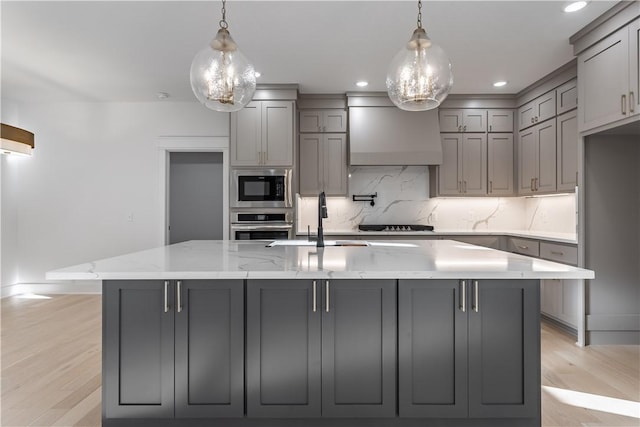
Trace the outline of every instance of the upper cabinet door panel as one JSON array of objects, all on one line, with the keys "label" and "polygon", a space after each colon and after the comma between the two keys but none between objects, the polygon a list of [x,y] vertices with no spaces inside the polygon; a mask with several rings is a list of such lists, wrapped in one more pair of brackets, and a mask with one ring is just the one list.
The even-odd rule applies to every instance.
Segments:
[{"label": "upper cabinet door panel", "polygon": [[263,164],[266,166],[292,166],[293,162],[293,106],[291,101],[263,101],[263,109],[262,116],[263,120],[262,129],[262,136]]},{"label": "upper cabinet door panel", "polygon": [[440,195],[457,195],[462,191],[461,162],[461,158],[462,134],[446,134],[441,136],[443,155],[443,163],[438,166],[438,190]]},{"label": "upper cabinet door panel", "polygon": [[488,120],[489,132],[513,132],[513,110],[503,110],[488,110]]},{"label": "upper cabinet door panel", "polygon": [[584,131],[622,119],[627,116],[628,109],[624,99],[628,97],[629,73],[629,27],[624,27],[583,52],[578,57],[578,94],[580,106],[579,130]]},{"label": "upper cabinet door panel", "polygon": [[535,115],[536,111],[535,107],[535,103],[536,102],[532,101],[519,108],[518,112],[518,126],[519,130],[532,126],[535,122]]},{"label": "upper cabinet door panel", "polygon": [[322,132],[322,112],[318,110],[301,110],[299,114],[299,131],[303,133],[308,132],[315,133]]},{"label": "upper cabinet door panel", "polygon": [[300,135],[299,154],[299,191],[301,195],[316,195],[321,191],[323,175],[323,134],[306,134]]},{"label": "upper cabinet door panel", "polygon": [[533,192],[534,185],[533,181],[537,175],[537,151],[538,149],[535,129],[528,129],[519,133],[519,144],[518,193],[521,194],[529,194]]},{"label": "upper cabinet door panel", "polygon": [[577,184],[578,162],[578,138],[577,111],[574,110],[557,117],[557,190],[573,190]]},{"label": "upper cabinet door panel", "polygon": [[324,111],[323,118],[324,116],[323,132],[328,132],[345,133],[347,130],[347,112],[344,110],[328,110]]},{"label": "upper cabinet door panel", "polygon": [[463,124],[462,111],[460,110],[448,110],[444,109],[439,111],[439,116],[440,132],[463,132],[463,127],[462,129]]},{"label": "upper cabinet door panel", "polygon": [[239,111],[231,114],[231,152],[230,161],[232,166],[247,166],[258,165],[260,161],[261,147],[261,102],[251,102],[246,107]]},{"label": "upper cabinet door panel", "polygon": [[485,134],[473,134],[464,136],[462,144],[462,169],[463,193],[471,195],[486,195],[487,171],[487,146]]},{"label": "upper cabinet door panel", "polygon": [[535,183],[535,191],[544,192],[548,192],[556,190],[556,136],[556,118],[534,128],[537,130],[539,151],[538,156],[538,179]]},{"label": "upper cabinet door panel", "polygon": [[577,91],[577,81],[574,79],[566,83],[556,89],[556,111],[558,115],[576,108],[578,96]]},{"label": "upper cabinet door panel", "polygon": [[556,116],[556,100],[555,91],[551,91],[536,99],[536,122],[541,122]]},{"label": "upper cabinet door panel", "polygon": [[487,126],[486,127],[487,114],[486,110],[476,109],[463,109],[463,132],[486,132]]},{"label": "upper cabinet door panel", "polygon": [[488,185],[488,195],[508,195],[513,194],[513,177],[514,173],[513,164],[513,135],[508,133],[502,134],[490,134],[488,137],[488,145],[487,152],[488,159],[487,163]]},{"label": "upper cabinet door panel", "polygon": [[347,190],[348,173],[347,168],[347,147],[345,134],[328,134],[324,136],[324,147],[322,155],[323,173],[323,189],[328,196],[347,196]]}]

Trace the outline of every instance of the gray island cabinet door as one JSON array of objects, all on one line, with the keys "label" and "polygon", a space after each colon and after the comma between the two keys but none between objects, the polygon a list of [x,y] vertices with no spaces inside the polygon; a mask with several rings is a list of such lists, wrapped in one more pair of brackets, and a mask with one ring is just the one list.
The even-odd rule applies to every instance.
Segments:
[{"label": "gray island cabinet door", "polygon": [[482,280],[470,282],[471,309],[469,313],[469,418],[536,418],[540,416],[540,321],[539,286],[537,280]]},{"label": "gray island cabinet door", "polygon": [[176,300],[175,317],[175,418],[243,417],[244,410],[244,286],[241,280],[189,280],[176,283],[176,292],[180,292],[180,298]]},{"label": "gray island cabinet door", "polygon": [[106,418],[172,418],[174,414],[174,318],[172,294],[168,288],[165,295],[164,281],[136,280],[128,281],[103,281],[103,373],[104,389],[103,413]]},{"label": "gray island cabinet door", "polygon": [[[309,280],[247,280],[247,352],[246,356],[247,370],[247,417],[297,418],[319,417],[321,413],[320,386],[320,368],[321,309],[319,299],[313,296],[314,284]],[[314,288],[319,292],[319,280]]]},{"label": "gray island cabinet door", "polygon": [[467,385],[467,316],[468,308],[461,299],[461,286],[465,286],[468,282],[453,280],[399,280],[398,303],[399,379],[398,383],[399,397],[399,413],[401,417],[440,418],[466,418],[468,414]]},{"label": "gray island cabinet door", "polygon": [[323,302],[322,321],[322,417],[395,417],[396,410],[396,280],[323,280],[321,292]]}]

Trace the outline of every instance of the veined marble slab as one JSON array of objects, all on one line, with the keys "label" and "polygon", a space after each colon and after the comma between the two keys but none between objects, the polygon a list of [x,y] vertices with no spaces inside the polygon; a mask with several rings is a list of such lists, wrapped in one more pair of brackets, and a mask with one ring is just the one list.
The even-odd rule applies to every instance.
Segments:
[{"label": "veined marble slab", "polygon": [[562,264],[448,240],[371,242],[370,246],[362,247],[341,246],[320,248],[305,246],[287,246],[265,247],[271,241],[211,241],[204,240],[179,243],[47,272],[46,278],[50,280],[108,280],[131,279],[173,280],[184,279],[284,279],[307,278],[321,279],[360,278],[368,279],[385,278],[414,279],[588,279],[594,277],[594,272]]}]

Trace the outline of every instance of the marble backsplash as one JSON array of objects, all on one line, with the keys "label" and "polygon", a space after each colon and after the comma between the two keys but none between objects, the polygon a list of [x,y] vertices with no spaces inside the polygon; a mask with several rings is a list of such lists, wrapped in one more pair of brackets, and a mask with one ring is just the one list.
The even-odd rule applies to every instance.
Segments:
[{"label": "marble backsplash", "polygon": [[[384,167],[353,167],[349,179],[349,197],[327,197],[328,218],[324,220],[324,232],[356,232],[359,224],[424,224],[433,225],[436,231],[484,231],[521,230],[566,233],[576,233],[576,206],[574,193],[544,197],[526,197],[434,198],[429,198],[429,175],[427,166],[388,166]],[[308,225],[313,233],[317,227],[317,197],[297,197],[297,233],[306,233]],[[373,207],[367,202],[353,202],[351,196],[377,193]]]}]

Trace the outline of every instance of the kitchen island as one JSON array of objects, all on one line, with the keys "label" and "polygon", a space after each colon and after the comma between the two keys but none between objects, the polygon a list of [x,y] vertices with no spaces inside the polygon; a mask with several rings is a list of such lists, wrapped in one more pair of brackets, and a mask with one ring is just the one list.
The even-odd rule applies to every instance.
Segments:
[{"label": "kitchen island", "polygon": [[367,246],[264,246],[268,242],[191,241],[48,272],[48,280],[103,280],[103,426],[111,426],[467,426],[540,426],[540,368],[539,279],[592,279],[593,272],[561,264],[452,241],[401,241],[369,242]]}]

